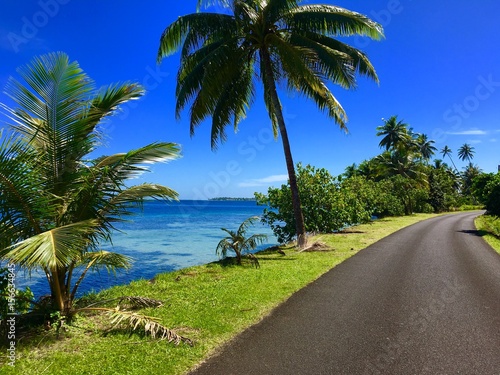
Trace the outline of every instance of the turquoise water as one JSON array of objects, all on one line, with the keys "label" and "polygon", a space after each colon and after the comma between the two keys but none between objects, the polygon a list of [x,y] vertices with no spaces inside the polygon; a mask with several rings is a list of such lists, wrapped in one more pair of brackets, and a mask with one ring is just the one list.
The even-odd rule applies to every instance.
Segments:
[{"label": "turquoise water", "polygon": [[[262,215],[263,208],[252,201],[184,201],[167,203],[158,201],[145,202],[143,213],[139,211],[129,218],[130,222],[120,223],[116,226],[120,231],[115,233],[112,240],[112,245],[108,243],[102,244],[102,248],[130,256],[134,259],[133,267],[127,271],[118,271],[116,277],[104,270],[97,273],[88,274],[79,288],[79,295],[89,291],[97,291],[115,285],[128,283],[133,280],[142,278],[149,279],[158,273],[167,272],[195,265],[208,263],[219,259],[215,252],[217,244],[225,235],[221,227],[234,230],[248,217]],[[31,279],[25,278],[21,281],[22,271],[18,274],[19,286],[30,285],[36,297],[49,293],[47,282],[41,273],[32,273]],[[269,227],[258,222],[249,230],[249,234],[264,233],[269,235],[268,242],[258,248],[262,249],[278,243]]]}]

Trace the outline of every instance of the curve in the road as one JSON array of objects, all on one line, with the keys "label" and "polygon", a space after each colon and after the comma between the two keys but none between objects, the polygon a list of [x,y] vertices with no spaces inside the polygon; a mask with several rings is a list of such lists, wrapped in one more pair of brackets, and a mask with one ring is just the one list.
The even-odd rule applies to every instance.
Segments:
[{"label": "curve in the road", "polygon": [[260,323],[245,331],[213,357],[193,371],[191,375],[298,374],[461,374],[500,375],[500,257],[476,233],[473,220],[479,212],[470,212],[441,216],[418,223],[392,234],[355,255],[294,295]]}]

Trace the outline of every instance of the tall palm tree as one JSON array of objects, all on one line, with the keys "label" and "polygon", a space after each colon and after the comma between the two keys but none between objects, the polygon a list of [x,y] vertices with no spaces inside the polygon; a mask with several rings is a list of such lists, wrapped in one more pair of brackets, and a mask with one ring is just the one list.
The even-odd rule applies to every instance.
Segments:
[{"label": "tall palm tree", "polygon": [[177,116],[191,101],[190,126],[192,136],[199,124],[208,117],[212,116],[211,147],[216,150],[218,143],[226,140],[225,127],[231,124],[236,129],[254,100],[257,80],[263,84],[264,100],[275,136],[279,133],[282,139],[292,196],[298,243],[300,247],[305,246],[306,236],[295,171],[289,141],[277,88],[278,83],[283,82],[288,90],[301,92],[310,99],[342,128],[346,129],[346,114],[327,86],[327,82],[332,82],[348,89],[356,86],[356,72],[379,82],[375,70],[365,54],[335,38],[356,35],[363,35],[376,39],[383,37],[382,27],[365,16],[339,7],[328,5],[299,5],[302,0],[220,0],[229,10],[225,13],[196,13],[180,17],[165,29],[161,37],[158,55],[158,62],[181,48],[181,58],[177,81]]},{"label": "tall palm tree", "polygon": [[458,169],[457,169],[451,156],[452,152],[452,150],[446,145],[445,145],[440,152],[443,156],[443,158],[447,156],[448,156],[454,167],[455,171],[459,172],[458,171]]},{"label": "tall palm tree", "polygon": [[98,129],[101,122],[114,113],[124,102],[142,97],[144,90],[135,83],[115,84],[96,90],[92,82],[76,62],[70,62],[67,55],[58,52],[33,59],[31,64],[17,70],[25,83],[10,78],[7,88],[8,95],[18,107],[12,108],[4,104],[0,106],[11,120],[10,135],[3,140],[0,151],[0,258],[29,270],[38,268],[43,270],[48,281],[55,308],[65,315],[71,310],[76,291],[88,271],[103,268],[110,270],[129,267],[129,258],[120,254],[99,250],[99,241],[110,239],[114,225],[147,197],[175,200],[177,193],[165,186],[148,184],[127,187],[124,181],[148,170],[143,164],[169,160],[178,157],[179,148],[173,143],[155,143],[124,153],[89,160],[89,154],[96,150],[102,135]]},{"label": "tall palm tree", "polygon": [[243,256],[245,252],[255,250],[257,246],[267,240],[267,235],[263,234],[254,234],[248,237],[247,236],[248,227],[260,219],[259,217],[255,216],[244,220],[237,230],[233,231],[225,228],[220,228],[229,235],[218,242],[216,253],[226,258],[227,251],[233,251],[236,255],[237,264],[241,265],[242,256]]},{"label": "tall palm tree", "polygon": [[473,147],[466,143],[465,143],[459,148],[458,153],[459,158],[463,161],[467,160],[469,163],[473,159],[475,152],[474,147]]},{"label": "tall palm tree", "polygon": [[402,120],[398,121],[397,116],[391,116],[389,119],[385,120],[383,125],[377,127],[377,136],[383,136],[383,137],[378,146],[387,150],[393,149],[401,150],[405,148],[409,148],[411,144],[411,137],[410,133],[408,129],[408,124],[404,123]]}]

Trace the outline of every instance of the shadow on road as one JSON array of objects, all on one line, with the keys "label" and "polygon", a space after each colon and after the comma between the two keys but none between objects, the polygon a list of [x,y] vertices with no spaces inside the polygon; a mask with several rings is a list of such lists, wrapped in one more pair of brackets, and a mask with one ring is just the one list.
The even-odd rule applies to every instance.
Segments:
[{"label": "shadow on road", "polygon": [[458,232],[467,234],[479,237],[482,237],[488,234],[488,232],[484,230],[459,230],[461,231],[456,231]]}]

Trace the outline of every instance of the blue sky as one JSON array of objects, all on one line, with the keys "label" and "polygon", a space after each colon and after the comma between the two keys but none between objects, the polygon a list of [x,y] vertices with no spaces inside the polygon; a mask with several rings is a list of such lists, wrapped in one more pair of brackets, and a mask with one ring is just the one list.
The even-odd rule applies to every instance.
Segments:
[{"label": "blue sky", "polygon": [[[334,94],[347,111],[349,134],[345,134],[310,102],[302,97],[280,92],[295,162],[327,168],[333,174],[341,174],[346,166],[380,154],[375,128],[382,124],[382,119],[397,115],[419,132],[428,134],[439,149],[447,145],[454,151],[455,162],[459,168],[465,166],[456,155],[458,147],[468,141],[476,150],[474,161],[486,172],[495,172],[500,161],[500,45],[498,21],[500,3],[496,0],[420,0],[326,1],[322,3],[338,5],[367,15],[384,26],[386,38],[380,42],[351,37],[345,41],[367,53],[379,74],[380,86],[361,77],[357,90],[348,91],[333,86]],[[137,180],[164,184],[178,191],[182,199],[204,199],[216,196],[252,197],[254,191],[265,192],[269,186],[277,186],[286,181],[286,170],[281,141],[272,139],[269,120],[261,99],[257,99],[235,135],[229,128],[227,142],[214,153],[210,148],[210,123],[201,124],[193,138],[189,135],[188,112],[184,112],[181,121],[175,120],[175,80],[179,62],[177,54],[156,65],[156,54],[161,33],[177,16],[195,12],[196,0],[173,1],[37,0],[0,1],[0,86],[2,90],[9,76],[14,74],[17,67],[28,63],[34,56],[56,51],[67,52],[99,86],[121,81],[138,81],[146,87],[147,93],[141,100],[125,106],[124,110],[105,124],[108,139],[99,154],[122,152],[156,141],[176,142],[182,146],[182,158],[167,164],[153,166],[151,172]],[[0,101],[8,102],[2,91]]]}]

